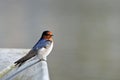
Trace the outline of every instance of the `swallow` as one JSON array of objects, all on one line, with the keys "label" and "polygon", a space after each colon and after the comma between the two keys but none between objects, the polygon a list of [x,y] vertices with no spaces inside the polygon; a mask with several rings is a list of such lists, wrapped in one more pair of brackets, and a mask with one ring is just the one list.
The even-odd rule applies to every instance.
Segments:
[{"label": "swallow", "polygon": [[46,61],[47,60],[47,56],[49,55],[53,48],[53,38],[52,37],[53,35],[51,31],[45,31],[43,32],[41,37],[38,41],[33,47],[25,56],[14,62],[14,63],[17,67],[18,64],[18,68],[19,67],[28,60],[35,56],[38,56],[40,59],[40,61]]}]

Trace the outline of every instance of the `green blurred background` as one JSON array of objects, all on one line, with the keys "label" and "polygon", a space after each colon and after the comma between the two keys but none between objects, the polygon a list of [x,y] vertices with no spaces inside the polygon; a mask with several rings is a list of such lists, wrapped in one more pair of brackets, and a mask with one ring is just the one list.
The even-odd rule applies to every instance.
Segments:
[{"label": "green blurred background", "polygon": [[54,34],[54,43],[55,41],[53,52],[49,55],[48,60],[48,64],[50,76],[51,80],[120,80],[120,63],[119,65],[120,57],[120,53],[119,55],[120,49],[120,14],[120,4],[119,6],[120,1],[118,0],[0,0],[0,47],[3,48],[32,48],[33,46],[38,40],[40,38],[41,34],[44,30],[49,30],[53,32]]}]

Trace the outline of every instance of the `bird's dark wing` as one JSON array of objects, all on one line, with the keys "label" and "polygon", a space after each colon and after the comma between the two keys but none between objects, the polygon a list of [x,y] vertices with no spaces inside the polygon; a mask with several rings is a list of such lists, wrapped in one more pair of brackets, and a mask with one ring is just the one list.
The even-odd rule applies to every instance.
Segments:
[{"label": "bird's dark wing", "polygon": [[21,66],[24,62],[33,57],[37,54],[37,51],[35,50],[31,50],[27,53],[29,54],[26,54],[26,55],[15,62],[13,62],[17,65]]}]

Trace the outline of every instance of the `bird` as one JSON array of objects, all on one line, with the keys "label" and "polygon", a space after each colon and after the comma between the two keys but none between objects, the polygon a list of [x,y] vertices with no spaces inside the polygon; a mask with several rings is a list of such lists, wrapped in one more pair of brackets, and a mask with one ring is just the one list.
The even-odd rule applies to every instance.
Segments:
[{"label": "bird", "polygon": [[47,56],[49,55],[53,48],[53,40],[52,36],[53,36],[52,32],[48,30],[47,30],[43,32],[41,37],[38,41],[33,47],[26,55],[14,62],[15,66],[19,65],[17,66],[19,67],[28,60],[35,56],[38,56],[41,62],[42,61],[46,61],[47,60]]}]

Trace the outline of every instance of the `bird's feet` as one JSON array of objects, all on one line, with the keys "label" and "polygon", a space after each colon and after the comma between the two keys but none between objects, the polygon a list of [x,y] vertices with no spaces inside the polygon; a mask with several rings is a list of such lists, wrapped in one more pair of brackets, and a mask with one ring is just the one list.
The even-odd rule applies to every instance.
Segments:
[{"label": "bird's feet", "polygon": [[42,58],[42,59],[39,60],[41,61],[46,61],[46,60]]}]

